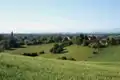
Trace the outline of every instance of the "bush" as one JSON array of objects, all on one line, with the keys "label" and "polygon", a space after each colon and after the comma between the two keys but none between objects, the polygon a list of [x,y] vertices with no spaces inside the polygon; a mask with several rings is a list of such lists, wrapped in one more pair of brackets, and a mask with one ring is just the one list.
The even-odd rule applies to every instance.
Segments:
[{"label": "bush", "polygon": [[66,60],[68,59],[64,56],[60,57],[57,59]]},{"label": "bush", "polygon": [[56,49],[59,48],[59,44],[54,44],[54,46],[52,46]]},{"label": "bush", "polygon": [[83,40],[82,46],[83,45],[84,46],[88,46],[89,45],[89,41],[87,40]]},{"label": "bush", "polygon": [[98,52],[93,51],[93,54],[98,54]]},{"label": "bush", "polygon": [[38,56],[37,51],[36,53],[32,53],[31,56],[34,56],[32,57],[37,56]]},{"label": "bush", "polygon": [[77,61],[73,58],[71,57],[66,60],[68,60]]},{"label": "bush", "polygon": [[69,58],[68,58],[64,56],[60,57],[57,59],[66,60],[77,61],[75,59],[71,57]]},{"label": "bush", "polygon": [[52,53],[56,53],[55,49],[53,48],[51,48],[50,51]]},{"label": "bush", "polygon": [[54,47],[50,49],[50,52],[53,53],[62,53],[64,50],[63,46],[58,44],[56,44],[53,46]]},{"label": "bush", "polygon": [[93,54],[98,54],[99,53],[98,49],[95,49],[93,52]]},{"label": "bush", "polygon": [[61,46],[65,47],[68,46],[72,45],[73,44],[72,41],[64,41],[66,42],[62,42]]},{"label": "bush", "polygon": [[40,56],[36,53],[23,53],[24,56],[32,56],[30,57]]},{"label": "bush", "polygon": [[90,43],[88,46],[92,48],[99,48],[101,46],[97,43]]},{"label": "bush", "polygon": [[10,49],[9,41],[7,40],[1,40],[0,43],[0,52],[4,51],[6,49]]},{"label": "bush", "polygon": [[3,46],[0,46],[0,52],[3,52],[5,50]]},{"label": "bush", "polygon": [[42,51],[40,52],[38,53],[40,54],[44,54],[46,52]]}]

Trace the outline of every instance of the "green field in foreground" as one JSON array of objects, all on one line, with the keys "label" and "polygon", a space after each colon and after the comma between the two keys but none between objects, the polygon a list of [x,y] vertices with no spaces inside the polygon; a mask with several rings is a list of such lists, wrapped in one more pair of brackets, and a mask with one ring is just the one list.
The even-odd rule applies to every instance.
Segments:
[{"label": "green field in foreground", "polygon": [[68,52],[61,54],[53,54],[48,51],[52,48],[53,44],[44,44],[42,45],[30,46],[26,46],[26,48],[20,48],[13,50],[5,51],[5,52],[13,54],[20,54],[26,52],[31,52],[29,53],[34,52],[39,52],[43,50],[45,51],[45,54],[40,55],[41,57],[50,58],[57,58],[64,55],[68,57],[72,57],[76,59],[77,60],[85,60],[90,56],[92,56],[92,49],[87,47],[74,45],[66,47],[66,51],[68,51]]},{"label": "green field in foreground", "polygon": [[36,57],[34,58],[22,56],[16,55],[12,55],[5,53],[1,53],[0,56],[0,80],[120,80],[120,63],[118,62],[96,62],[74,61],[66,61],[50,59],[40,57]]}]

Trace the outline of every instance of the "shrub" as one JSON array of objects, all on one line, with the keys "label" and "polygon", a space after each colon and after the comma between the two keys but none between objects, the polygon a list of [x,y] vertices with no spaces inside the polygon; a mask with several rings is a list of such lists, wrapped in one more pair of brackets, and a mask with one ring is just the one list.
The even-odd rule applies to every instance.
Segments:
[{"label": "shrub", "polygon": [[83,40],[82,46],[83,45],[84,46],[88,46],[89,45],[89,41],[87,40]]},{"label": "shrub", "polygon": [[24,56],[32,56],[30,57],[40,56],[36,53],[23,53]]},{"label": "shrub", "polygon": [[64,56],[60,57],[57,59],[66,60],[68,59]]},{"label": "shrub", "polygon": [[54,46],[52,46],[56,49],[59,48],[59,44],[54,44]]},{"label": "shrub", "polygon": [[72,41],[64,41],[66,42],[62,42],[61,46],[65,47],[68,46],[72,45],[73,44]]},{"label": "shrub", "polygon": [[37,56],[38,56],[37,51],[36,53],[32,53],[31,56],[34,56],[32,57]]},{"label": "shrub", "polygon": [[22,53],[22,55],[27,56],[30,54],[28,53]]},{"label": "shrub", "polygon": [[50,51],[52,53],[56,53],[56,50],[53,48],[51,48]]},{"label": "shrub", "polygon": [[97,43],[90,43],[88,46],[92,48],[99,48],[100,45]]},{"label": "shrub", "polygon": [[46,52],[42,51],[40,52],[38,53],[40,54],[44,54]]},{"label": "shrub", "polygon": [[4,47],[0,46],[0,52],[3,52],[5,50]]},{"label": "shrub", "polygon": [[67,58],[66,56],[61,56],[63,57],[60,57],[57,59],[66,60],[77,61],[75,59],[71,57]]},{"label": "shrub", "polygon": [[77,61],[73,58],[71,57],[66,60],[68,60]]},{"label": "shrub", "polygon": [[95,49],[93,52],[93,54],[98,54],[99,53],[98,49]]},{"label": "shrub", "polygon": [[59,53],[63,52],[64,49],[61,47],[60,47],[56,49],[56,52]]},{"label": "shrub", "polygon": [[98,54],[98,52],[93,51],[93,54]]},{"label": "shrub", "polygon": [[56,44],[53,46],[54,47],[50,49],[50,52],[53,53],[62,53],[64,50],[63,46],[58,44]]}]

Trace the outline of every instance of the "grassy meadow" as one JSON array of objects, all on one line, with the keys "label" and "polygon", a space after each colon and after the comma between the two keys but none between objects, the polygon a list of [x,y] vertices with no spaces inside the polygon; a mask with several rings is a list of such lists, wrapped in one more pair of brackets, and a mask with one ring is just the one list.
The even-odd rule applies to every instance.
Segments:
[{"label": "grassy meadow", "polygon": [[54,54],[49,51],[52,47],[54,44],[41,44],[43,45],[28,46],[24,46],[24,48],[18,48],[10,50],[6,50],[5,53],[15,54],[19,54],[18,55],[22,53],[29,52],[27,53],[31,52],[30,53],[34,52],[38,52],[39,53],[40,51],[44,51],[45,53],[46,54],[42,54],[38,57],[50,58],[54,58],[55,59],[61,56],[72,57],[78,61],[84,60],[91,61],[120,61],[120,57],[119,59],[120,53],[120,46],[110,46],[106,48],[100,49],[98,54],[95,55],[91,52],[93,52],[93,49],[88,47],[83,46],[73,45],[66,47],[65,48],[66,50],[65,51],[67,52],[59,54]]},{"label": "grassy meadow", "polygon": [[120,46],[119,45],[117,46],[110,46],[101,50],[100,52],[101,53],[96,55],[92,58],[88,60],[95,61],[111,61],[109,62],[114,61],[120,61]]},{"label": "grassy meadow", "polygon": [[[73,45],[66,47],[65,46],[66,51],[65,53],[59,54],[54,54],[49,51],[52,47],[55,44],[45,44],[41,45],[29,46],[24,46],[24,48],[18,48],[10,50],[6,50],[6,51],[0,54],[0,80],[120,80],[120,58],[120,46],[110,46],[106,48],[101,49],[98,54],[93,54],[93,49],[88,47]],[[36,57],[29,57],[20,55],[21,53],[30,52],[38,52],[43,51],[44,49],[45,54],[41,54],[40,56]],[[61,56],[72,57],[76,59],[78,61],[61,60],[56,59]],[[11,55],[12,54],[14,55]]]},{"label": "grassy meadow", "polygon": [[0,80],[120,80],[120,63],[118,62],[99,62],[81,61],[68,61],[58,60],[50,59],[39,57],[34,57],[34,58],[22,56],[16,55],[11,55],[6,53],[2,54],[1,52],[0,57]]},{"label": "grassy meadow", "polygon": [[43,50],[44,50],[45,54],[40,55],[40,57],[51,58],[57,58],[61,56],[72,57],[76,59],[77,60],[84,60],[93,55],[92,53],[92,49],[87,47],[75,45],[72,45],[64,48],[67,49],[65,51],[67,52],[60,54],[54,54],[49,51],[52,47],[54,44],[43,44],[41,45],[29,46],[25,46],[25,48],[21,48],[10,50],[4,51],[7,53],[15,54],[19,54],[27,52],[31,52],[29,53],[34,52],[39,52]]}]

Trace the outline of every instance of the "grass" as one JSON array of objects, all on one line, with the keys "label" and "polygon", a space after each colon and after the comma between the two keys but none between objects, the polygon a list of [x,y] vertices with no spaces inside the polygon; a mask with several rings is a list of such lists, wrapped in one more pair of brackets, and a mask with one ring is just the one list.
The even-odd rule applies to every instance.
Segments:
[{"label": "grass", "polygon": [[74,62],[70,61],[64,61],[60,60],[50,59],[40,57],[30,58],[32,57],[27,57],[16,55],[12,55],[5,53],[1,53],[0,56],[0,80],[120,80],[120,63],[118,62],[92,62],[78,61]]},{"label": "grass", "polygon": [[6,53],[17,54],[23,53],[26,52],[31,52],[29,53],[34,52],[39,52],[43,50],[45,51],[45,54],[40,55],[40,57],[49,58],[54,58],[54,59],[59,57],[61,56],[72,57],[78,61],[84,61],[82,60],[93,61],[120,61],[120,46],[110,46],[106,48],[101,49],[99,53],[100,54],[93,55],[93,49],[92,49],[88,47],[73,45],[66,47],[66,49],[68,52],[61,54],[53,54],[48,51],[52,48],[53,44],[44,44],[42,45],[32,46],[28,46],[25,48],[17,48],[19,49],[5,51]]},{"label": "grass", "polygon": [[18,54],[26,52],[30,53],[28,52],[39,52],[43,50],[46,52],[44,53],[51,53],[48,51],[52,48],[53,44],[45,44],[41,45],[37,45],[27,46],[23,46],[26,48],[18,48],[11,50],[4,51],[6,52],[14,54]]},{"label": "grass", "polygon": [[7,53],[15,54],[19,54],[27,52],[31,52],[29,53],[34,52],[39,52],[43,50],[45,51],[45,54],[40,55],[41,57],[50,58],[57,58],[61,56],[73,57],[74,58],[77,60],[85,60],[90,56],[92,55],[92,49],[87,47],[80,46],[74,45],[66,47],[66,51],[68,51],[68,52],[61,54],[52,54],[49,50],[52,48],[53,44],[45,44],[41,45],[31,46],[26,46],[26,48],[17,48],[19,49],[4,51]]},{"label": "grass", "polygon": [[68,56],[71,56],[77,60],[84,60],[89,59],[87,58],[93,55],[92,52],[93,50],[91,48],[82,46],[74,45],[70,46],[67,47],[68,52]]},{"label": "grass", "polygon": [[[70,46],[69,46],[65,48],[68,52],[61,54],[53,54],[49,52],[50,48],[52,48],[53,44],[42,44],[44,45],[30,46],[26,46],[26,48],[21,48],[10,50],[5,51],[5,52],[0,54],[0,80],[120,80],[120,50],[120,46],[111,46],[100,50],[99,54],[93,55],[92,52],[93,52],[92,49],[87,47],[74,45]],[[45,52],[45,54],[43,54],[37,57],[29,57],[17,55],[10,55],[13,54],[20,54],[26,52],[31,52],[29,53],[35,52],[39,52],[44,50]],[[72,57],[76,59],[78,61],[59,60],[55,59],[63,55],[68,57]],[[83,60],[87,60],[88,61],[83,61]],[[90,57],[92,58],[87,58]],[[10,53],[12,54],[9,54]],[[79,61],[80,60],[82,61]]]},{"label": "grass", "polygon": [[94,57],[88,60],[95,61],[120,61],[120,46],[111,46],[106,48],[105,48],[100,51],[100,54],[97,54],[96,56],[92,56]]}]

